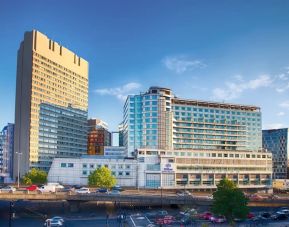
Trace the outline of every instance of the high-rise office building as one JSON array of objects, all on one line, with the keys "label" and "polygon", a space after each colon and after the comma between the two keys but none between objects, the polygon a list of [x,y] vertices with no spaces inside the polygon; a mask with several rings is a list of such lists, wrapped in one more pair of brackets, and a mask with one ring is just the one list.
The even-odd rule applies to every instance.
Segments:
[{"label": "high-rise office building", "polygon": [[89,119],[88,122],[88,129],[87,148],[87,153],[90,155],[104,155],[104,147],[107,146],[111,146],[111,134],[108,130],[108,125],[104,121],[97,119]]},{"label": "high-rise office building", "polygon": [[263,148],[266,149],[270,152],[272,152],[273,166],[273,178],[276,179],[289,179],[289,135],[288,128],[283,128],[281,129],[277,129],[263,130],[262,133],[263,144]]},{"label": "high-rise office building", "polygon": [[171,90],[166,88],[152,87],[147,92],[137,95],[129,96],[124,106],[124,144],[127,148],[130,156],[137,148],[168,149],[183,149],[187,150],[192,149],[223,150],[248,150],[257,151],[262,148],[261,113],[260,108],[255,106],[230,104],[222,103],[183,99],[174,96]]},{"label": "high-rise office building", "polygon": [[[16,178],[19,166],[20,176],[26,173],[32,167],[41,167],[41,160],[39,155],[40,145],[40,139],[46,140],[46,144],[49,149],[51,137],[45,134],[40,138],[39,134],[40,124],[40,104],[46,103],[66,108],[70,106],[76,109],[87,111],[88,105],[88,62],[63,46],[57,43],[38,31],[34,30],[30,32],[26,32],[18,50],[17,67],[16,100],[15,116],[14,169],[13,173]],[[19,157],[21,160],[21,165],[17,165]],[[68,146],[66,153],[70,151]]]},{"label": "high-rise office building", "polygon": [[13,165],[13,160],[14,140],[14,124],[8,123],[2,130],[0,133],[0,182],[8,182],[10,181],[12,177]]}]

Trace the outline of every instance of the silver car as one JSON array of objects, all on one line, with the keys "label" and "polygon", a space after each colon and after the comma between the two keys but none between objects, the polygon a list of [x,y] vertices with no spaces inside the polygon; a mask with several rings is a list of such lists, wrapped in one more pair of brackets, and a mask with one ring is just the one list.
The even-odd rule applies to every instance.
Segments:
[{"label": "silver car", "polygon": [[1,192],[15,192],[16,190],[16,188],[12,186],[7,186],[3,188],[1,188]]}]

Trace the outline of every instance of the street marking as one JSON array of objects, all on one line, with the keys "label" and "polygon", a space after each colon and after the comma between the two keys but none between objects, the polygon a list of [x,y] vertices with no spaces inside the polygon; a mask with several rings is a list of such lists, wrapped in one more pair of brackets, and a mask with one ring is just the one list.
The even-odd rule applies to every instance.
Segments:
[{"label": "street marking", "polygon": [[130,216],[130,218],[134,226],[135,227],[136,227],[135,223],[132,218],[132,216]]}]

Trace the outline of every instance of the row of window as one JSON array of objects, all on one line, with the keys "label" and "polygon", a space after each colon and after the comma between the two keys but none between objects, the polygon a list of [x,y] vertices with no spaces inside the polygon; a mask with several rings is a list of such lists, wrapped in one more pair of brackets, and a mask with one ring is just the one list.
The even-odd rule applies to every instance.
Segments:
[{"label": "row of window", "polygon": [[61,165],[61,168],[73,168],[74,167],[74,163],[61,163],[60,167]]},{"label": "row of window", "polygon": [[203,113],[201,112],[210,113],[216,113],[225,114],[230,115],[228,114],[235,115],[252,116],[261,116],[261,114],[260,113],[252,112],[254,113],[243,111],[228,111],[210,108],[211,109],[203,108],[186,107],[182,106],[174,106],[173,109],[176,110],[189,111],[198,112]]}]

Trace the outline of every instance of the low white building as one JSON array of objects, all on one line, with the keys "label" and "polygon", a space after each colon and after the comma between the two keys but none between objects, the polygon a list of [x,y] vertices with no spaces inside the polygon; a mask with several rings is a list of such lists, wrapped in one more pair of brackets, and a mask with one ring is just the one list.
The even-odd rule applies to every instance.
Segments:
[{"label": "low white building", "polygon": [[111,170],[113,175],[117,178],[117,185],[128,187],[136,187],[137,161],[134,159],[130,159],[116,156],[112,157],[106,156],[98,156],[86,155],[79,158],[56,158],[54,159],[48,174],[48,182],[58,182],[63,184],[72,185],[87,185],[88,181],[88,177],[90,173],[94,171],[94,170],[103,166],[107,167]]},{"label": "low white building", "polygon": [[59,182],[65,184],[77,184],[86,185],[88,176],[90,172],[102,166],[108,167],[116,177],[118,185],[130,187],[147,188],[159,188],[176,189],[180,188],[195,189],[214,189],[221,179],[227,178],[235,182],[241,188],[267,189],[272,187],[272,154],[267,152],[262,151],[258,152],[244,151],[206,150],[169,150],[147,149],[140,149],[136,151],[137,156],[135,159],[131,158],[125,158],[122,156],[83,156],[80,158],[55,158],[48,175],[48,182]]}]

